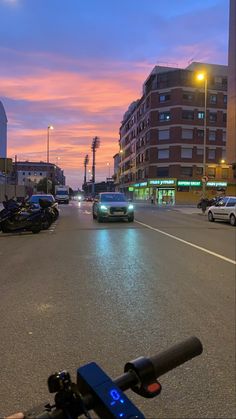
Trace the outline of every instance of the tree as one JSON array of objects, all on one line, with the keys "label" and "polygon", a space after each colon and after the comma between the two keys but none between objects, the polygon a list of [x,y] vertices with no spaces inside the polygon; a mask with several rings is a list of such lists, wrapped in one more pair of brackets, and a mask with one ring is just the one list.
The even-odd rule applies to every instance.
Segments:
[{"label": "tree", "polygon": [[[43,179],[38,182],[37,186],[37,190],[38,192],[42,192],[47,193],[47,179],[45,176]],[[53,193],[54,191],[55,185],[53,181],[52,183],[52,181],[48,179],[48,189],[50,193]]]}]

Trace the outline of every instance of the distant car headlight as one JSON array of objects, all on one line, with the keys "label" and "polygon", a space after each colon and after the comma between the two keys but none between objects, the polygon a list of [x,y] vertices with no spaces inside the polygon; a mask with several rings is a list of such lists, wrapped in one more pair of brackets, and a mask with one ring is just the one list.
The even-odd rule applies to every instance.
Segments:
[{"label": "distant car headlight", "polygon": [[101,205],[100,208],[101,210],[106,211],[109,209],[104,205]]},{"label": "distant car headlight", "polygon": [[78,196],[78,200],[81,201],[82,199],[82,197],[80,196]]},{"label": "distant car headlight", "polygon": [[128,205],[128,210],[133,210],[134,208],[135,207],[131,204]]}]

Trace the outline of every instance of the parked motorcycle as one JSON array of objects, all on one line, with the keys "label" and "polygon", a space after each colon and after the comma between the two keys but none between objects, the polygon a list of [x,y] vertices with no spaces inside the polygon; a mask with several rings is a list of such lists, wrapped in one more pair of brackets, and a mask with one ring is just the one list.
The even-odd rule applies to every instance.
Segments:
[{"label": "parked motorcycle", "polygon": [[35,211],[26,210],[21,204],[17,203],[14,199],[9,199],[11,200],[6,199],[3,203],[4,209],[0,213],[0,229],[4,233],[26,231],[30,231],[35,234],[40,232],[42,228],[42,216],[40,211],[35,212]]}]

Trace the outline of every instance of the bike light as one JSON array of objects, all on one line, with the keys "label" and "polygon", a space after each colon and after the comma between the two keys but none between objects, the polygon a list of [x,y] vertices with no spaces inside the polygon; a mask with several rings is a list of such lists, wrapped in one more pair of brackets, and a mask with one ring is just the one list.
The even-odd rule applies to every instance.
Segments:
[{"label": "bike light", "polygon": [[100,209],[101,207],[101,211],[102,210],[106,211],[108,209],[105,205],[101,205]]},{"label": "bike light", "polygon": [[131,203],[128,207],[128,210],[133,210],[134,208],[134,207]]}]

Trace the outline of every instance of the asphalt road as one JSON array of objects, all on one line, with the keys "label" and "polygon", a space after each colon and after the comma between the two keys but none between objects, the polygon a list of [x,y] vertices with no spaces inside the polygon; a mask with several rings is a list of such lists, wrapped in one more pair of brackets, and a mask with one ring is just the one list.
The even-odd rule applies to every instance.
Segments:
[{"label": "asphalt road", "polygon": [[206,216],[183,209],[158,209],[153,207],[137,205],[136,223],[120,222],[98,223],[91,218],[91,204],[73,202],[68,206],[62,205],[59,220],[48,230],[36,235],[29,233],[10,235],[0,234],[0,281],[1,297],[0,314],[1,318],[0,329],[1,378],[0,387],[0,415],[28,408],[43,401],[52,400],[48,395],[46,381],[49,374],[61,369],[68,369],[74,379],[77,368],[83,364],[95,360],[113,377],[120,375],[126,362],[141,355],[150,356],[192,335],[199,336],[205,349],[202,355],[161,377],[162,394],[153,400],[145,400],[129,392],[127,393],[148,418],[235,418],[235,228],[223,223],[208,223]]}]

